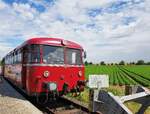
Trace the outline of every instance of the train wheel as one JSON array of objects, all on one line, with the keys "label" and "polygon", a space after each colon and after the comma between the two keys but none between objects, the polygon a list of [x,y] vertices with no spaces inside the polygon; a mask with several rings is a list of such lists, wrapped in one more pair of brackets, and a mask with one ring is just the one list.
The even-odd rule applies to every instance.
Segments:
[{"label": "train wheel", "polygon": [[47,92],[45,95],[41,95],[40,93],[37,93],[36,98],[36,102],[40,104],[44,104],[48,102],[48,97],[49,97]]}]

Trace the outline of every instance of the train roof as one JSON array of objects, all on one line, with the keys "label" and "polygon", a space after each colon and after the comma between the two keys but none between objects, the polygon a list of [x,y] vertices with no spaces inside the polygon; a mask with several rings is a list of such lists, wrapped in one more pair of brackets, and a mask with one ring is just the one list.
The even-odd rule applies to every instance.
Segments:
[{"label": "train roof", "polygon": [[39,38],[32,38],[26,41],[21,45],[14,49],[14,50],[7,54],[8,55],[14,51],[15,50],[17,50],[25,46],[25,45],[32,44],[41,44],[45,45],[60,46],[64,46],[70,48],[83,49],[82,46],[81,46],[78,44],[74,42],[66,40],[59,38],[53,38],[39,37],[41,38],[37,37]]},{"label": "train roof", "polygon": [[48,45],[61,46],[65,46],[70,48],[74,48],[83,49],[81,48],[83,47],[78,44],[74,42],[66,40],[59,38],[32,38],[24,42],[21,46],[22,47],[28,44],[39,44]]}]

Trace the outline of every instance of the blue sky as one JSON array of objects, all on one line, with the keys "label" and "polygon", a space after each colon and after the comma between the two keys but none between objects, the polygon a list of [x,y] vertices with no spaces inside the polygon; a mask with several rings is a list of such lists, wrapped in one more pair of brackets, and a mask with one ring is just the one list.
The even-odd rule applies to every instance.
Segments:
[{"label": "blue sky", "polygon": [[117,62],[121,60],[130,61],[135,61],[139,59],[143,59],[150,62],[150,56],[149,52],[150,44],[150,25],[149,21],[150,15],[150,0],[81,0],[72,0],[74,1],[66,0],[0,0],[0,37],[0,56],[1,58],[8,52],[20,44],[24,41],[32,37],[56,37],[63,38],[67,40],[71,40],[80,43],[84,48],[87,52],[88,56],[86,60],[96,62],[104,61],[111,62]]}]

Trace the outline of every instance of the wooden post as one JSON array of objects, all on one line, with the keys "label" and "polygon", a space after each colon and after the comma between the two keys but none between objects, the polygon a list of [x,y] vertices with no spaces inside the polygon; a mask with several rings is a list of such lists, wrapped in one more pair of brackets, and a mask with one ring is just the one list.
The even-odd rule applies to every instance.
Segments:
[{"label": "wooden post", "polygon": [[132,89],[131,85],[125,85],[125,95],[129,95],[132,94]]},{"label": "wooden post", "polygon": [[89,91],[89,111],[92,112],[93,112],[93,108],[94,96],[94,91],[95,90],[91,89]]}]

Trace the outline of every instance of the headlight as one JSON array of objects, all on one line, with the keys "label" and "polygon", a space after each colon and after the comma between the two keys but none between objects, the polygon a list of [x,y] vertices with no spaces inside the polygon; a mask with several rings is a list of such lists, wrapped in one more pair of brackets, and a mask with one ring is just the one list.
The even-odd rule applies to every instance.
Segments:
[{"label": "headlight", "polygon": [[53,91],[57,89],[57,87],[56,83],[49,83],[48,86],[50,91]]},{"label": "headlight", "polygon": [[43,73],[44,77],[46,77],[46,79],[49,75],[50,74],[49,71],[44,71],[44,75]]},{"label": "headlight", "polygon": [[78,74],[80,78],[82,75],[82,71],[78,71],[80,72]]}]

